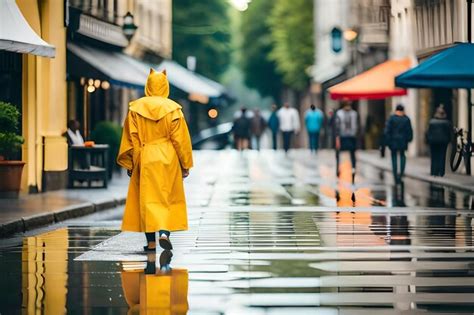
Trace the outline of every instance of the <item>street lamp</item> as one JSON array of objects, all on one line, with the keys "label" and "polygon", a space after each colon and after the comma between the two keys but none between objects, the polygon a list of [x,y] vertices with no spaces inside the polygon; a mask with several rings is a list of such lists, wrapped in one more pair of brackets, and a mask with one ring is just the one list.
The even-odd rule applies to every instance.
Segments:
[{"label": "street lamp", "polygon": [[353,29],[345,29],[343,33],[344,39],[349,42],[351,42],[355,41],[358,37],[358,35],[359,35],[357,31]]},{"label": "street lamp", "polygon": [[125,16],[123,18],[123,27],[122,25],[123,32],[126,38],[130,41],[134,35],[138,27],[134,24],[134,16],[129,12],[127,12]]}]

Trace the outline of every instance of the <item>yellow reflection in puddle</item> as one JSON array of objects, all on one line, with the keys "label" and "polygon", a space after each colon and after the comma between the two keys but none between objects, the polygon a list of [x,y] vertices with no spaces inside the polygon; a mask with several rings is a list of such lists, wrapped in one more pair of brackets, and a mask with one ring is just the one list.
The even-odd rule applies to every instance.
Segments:
[{"label": "yellow reflection in puddle", "polygon": [[340,176],[336,188],[325,185],[320,186],[321,192],[327,196],[336,199],[337,208],[346,208],[331,214],[335,222],[335,234],[330,237],[326,236],[325,242],[339,246],[367,246],[365,245],[380,246],[385,245],[385,240],[381,237],[376,235],[370,228],[372,221],[372,215],[370,211],[348,211],[348,208],[359,207],[371,207],[376,200],[372,197],[372,192],[370,188],[366,187],[361,187],[357,189],[350,184],[352,181],[352,167],[350,162],[346,160],[340,164]]},{"label": "yellow reflection in puddle", "polygon": [[22,307],[28,315],[37,313],[46,314],[66,314],[67,280],[67,269],[68,259],[67,255],[68,247],[68,230],[65,228],[41,234],[33,237],[28,237],[23,240],[22,253]]},{"label": "yellow reflection in puddle", "polygon": [[186,314],[189,308],[187,299],[188,291],[188,271],[185,269],[174,269],[164,272],[154,268],[155,260],[149,260],[145,269],[145,264],[136,263],[123,263],[123,270],[121,274],[122,280],[122,286],[125,298],[129,307],[128,314],[142,314],[173,315]]}]

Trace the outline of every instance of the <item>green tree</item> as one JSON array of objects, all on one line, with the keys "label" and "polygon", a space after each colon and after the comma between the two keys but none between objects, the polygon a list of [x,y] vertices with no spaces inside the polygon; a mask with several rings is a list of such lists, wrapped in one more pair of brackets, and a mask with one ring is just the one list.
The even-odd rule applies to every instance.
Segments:
[{"label": "green tree", "polygon": [[195,56],[197,60],[196,72],[218,81],[221,74],[225,72],[230,62],[231,49],[230,42],[230,24],[228,15],[229,5],[226,0],[173,0],[173,59],[182,65],[186,65],[187,56]]},{"label": "green tree", "polygon": [[253,0],[250,5],[247,11],[243,12],[241,27],[242,36],[241,51],[241,65],[245,78],[245,82],[248,87],[257,89],[262,96],[272,96],[275,100],[279,99],[282,86],[282,79],[280,74],[276,72],[276,63],[269,59],[269,55],[273,48],[273,44],[269,26],[266,22],[266,14],[272,11],[275,2],[267,0]]},{"label": "green tree", "polygon": [[313,29],[313,1],[307,0],[275,0],[273,8],[268,19],[273,45],[269,57],[276,62],[278,72],[282,74],[284,83],[297,91],[301,91],[307,86],[309,78],[307,74],[307,70],[314,62]]}]

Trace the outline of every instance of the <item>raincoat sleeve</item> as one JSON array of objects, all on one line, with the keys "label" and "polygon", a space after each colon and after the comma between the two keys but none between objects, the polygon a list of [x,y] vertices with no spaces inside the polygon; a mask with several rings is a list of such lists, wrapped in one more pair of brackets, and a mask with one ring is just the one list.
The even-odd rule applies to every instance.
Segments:
[{"label": "raincoat sleeve", "polygon": [[117,159],[117,163],[121,166],[129,170],[132,170],[134,165],[134,147],[139,147],[140,143],[138,135],[138,130],[137,125],[136,118],[133,112],[129,112],[125,121],[124,124],[121,141],[119,152]]},{"label": "raincoat sleeve", "polygon": [[177,110],[172,113],[171,132],[171,141],[177,153],[182,169],[189,169],[193,167],[192,146],[190,137],[187,125],[183,114],[181,110]]}]

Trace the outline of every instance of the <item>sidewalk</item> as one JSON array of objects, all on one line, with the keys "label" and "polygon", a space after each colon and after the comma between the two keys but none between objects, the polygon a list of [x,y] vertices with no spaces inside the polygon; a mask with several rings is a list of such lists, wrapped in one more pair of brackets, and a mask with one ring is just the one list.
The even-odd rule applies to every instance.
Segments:
[{"label": "sidewalk", "polygon": [[[406,177],[412,178],[428,182],[451,187],[465,191],[474,192],[474,176],[469,176],[459,173],[452,173],[448,165],[446,169],[447,174],[443,177],[434,177],[430,175],[430,157],[407,157],[407,162],[405,174]],[[387,151],[385,158],[382,158],[378,150],[362,151],[363,150],[357,152],[359,161],[372,165],[383,170],[392,171],[391,165],[390,150]]]},{"label": "sidewalk", "polygon": [[0,199],[0,237],[4,237],[15,233],[22,232],[38,227],[103,210],[112,208],[125,203],[129,180],[126,174],[115,178],[109,183],[108,188],[84,189],[71,189],[54,191],[38,194],[29,194],[21,195],[19,199]]}]

